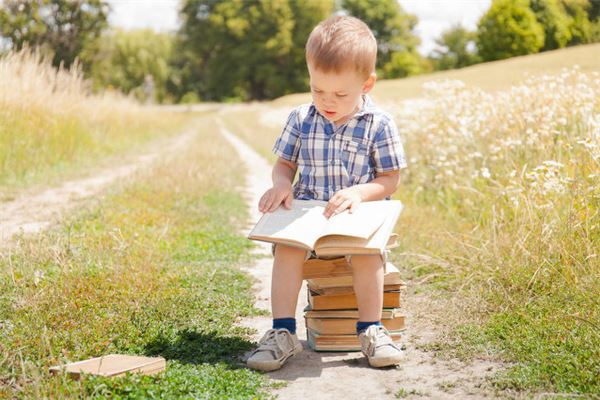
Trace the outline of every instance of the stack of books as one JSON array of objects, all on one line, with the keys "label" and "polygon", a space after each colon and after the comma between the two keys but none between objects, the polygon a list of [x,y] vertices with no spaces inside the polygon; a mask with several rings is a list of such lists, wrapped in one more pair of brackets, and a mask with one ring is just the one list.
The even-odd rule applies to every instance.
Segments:
[{"label": "stack of books", "polygon": [[[346,262],[345,256],[329,260],[317,259],[308,260],[304,265],[303,272],[303,278],[307,281],[308,289],[308,305],[305,310],[305,316],[308,344],[314,351],[360,351],[361,347],[356,332],[356,323],[359,319],[356,296],[353,289],[352,274],[351,266]],[[398,270],[392,263],[387,263],[385,269],[382,318],[381,322],[388,329],[394,341],[400,341],[401,333],[405,328],[405,316],[400,308],[401,304],[401,292],[405,285],[401,278]]]},{"label": "stack of books", "polygon": [[[351,267],[341,255],[382,255],[385,250],[397,246],[393,230],[403,207],[401,201],[389,200],[361,202],[351,214],[348,209],[327,219],[324,215],[328,202],[315,200],[293,200],[291,208],[280,207],[273,212],[265,213],[253,228],[248,237],[253,240],[287,245],[314,252],[320,258],[308,260],[304,266],[304,278],[308,283],[308,306],[305,312],[308,342],[312,349],[318,351],[360,351],[360,345],[355,326],[358,319],[357,301],[353,290],[352,273]],[[394,340],[400,340],[400,332],[404,327],[404,316],[400,310],[400,291],[404,286],[397,269],[387,262],[384,283],[382,323],[390,332]]]}]

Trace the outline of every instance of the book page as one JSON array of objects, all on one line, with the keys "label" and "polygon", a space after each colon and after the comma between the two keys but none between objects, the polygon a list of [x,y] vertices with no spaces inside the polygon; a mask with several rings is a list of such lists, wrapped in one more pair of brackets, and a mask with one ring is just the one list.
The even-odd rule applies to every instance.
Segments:
[{"label": "book page", "polygon": [[288,210],[281,206],[274,212],[264,214],[249,235],[249,239],[264,240],[271,242],[276,242],[280,239],[289,240],[301,243],[308,248],[312,249],[317,238],[321,236],[324,228],[328,221],[323,215],[324,210],[327,203],[322,201],[310,201],[294,200],[292,203],[292,209]]},{"label": "book page", "polygon": [[372,201],[370,202],[362,202],[352,214],[347,210],[337,215],[330,217],[329,222],[322,236],[329,235],[341,235],[361,238],[366,239],[370,237],[382,224],[387,215],[389,215],[391,207],[388,201]]},{"label": "book page", "polygon": [[365,239],[361,238],[338,235],[331,235],[323,237],[316,242],[316,253],[320,256],[342,255],[355,254],[382,254],[389,240],[400,213],[403,207],[401,201],[386,201],[386,205],[382,207],[385,211],[383,222],[370,237]]}]

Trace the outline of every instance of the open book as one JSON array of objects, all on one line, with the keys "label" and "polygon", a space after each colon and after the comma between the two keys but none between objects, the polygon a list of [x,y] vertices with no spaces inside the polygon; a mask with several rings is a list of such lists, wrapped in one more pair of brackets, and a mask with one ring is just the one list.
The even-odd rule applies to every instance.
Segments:
[{"label": "open book", "polygon": [[285,244],[309,250],[314,250],[318,256],[328,256],[358,254],[381,254],[386,249],[396,222],[403,207],[401,202],[397,200],[362,202],[352,214],[347,210],[328,219],[322,215],[328,202],[313,200],[293,200],[291,210],[280,207],[274,212],[264,214],[250,233],[248,237],[253,240]]}]

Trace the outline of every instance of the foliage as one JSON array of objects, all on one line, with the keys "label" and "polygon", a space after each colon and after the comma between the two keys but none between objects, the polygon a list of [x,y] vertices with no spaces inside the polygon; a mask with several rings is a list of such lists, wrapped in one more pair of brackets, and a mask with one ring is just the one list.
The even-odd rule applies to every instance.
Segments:
[{"label": "foliage", "polygon": [[538,21],[544,28],[545,40],[542,50],[551,50],[565,47],[570,41],[572,37],[571,28],[571,20],[560,0],[531,0],[531,8],[534,12]]},{"label": "foliage", "polygon": [[61,0],[4,0],[0,5],[0,36],[8,41],[9,49],[18,51],[27,45],[39,48],[47,54],[52,54],[52,61],[54,66],[63,65],[68,68],[75,60],[84,47],[95,40],[107,26],[107,18],[109,10],[108,2],[101,0],[83,0],[79,1]]},{"label": "foliage", "polygon": [[571,38],[569,42],[569,45],[583,44],[592,42],[593,38],[593,25],[588,14],[588,10],[590,6],[590,0],[561,0],[562,3],[566,11],[570,18],[570,28]]},{"label": "foliage", "polygon": [[382,72],[382,78],[393,78],[413,75],[421,72],[421,58],[416,49],[419,44],[419,39],[413,32],[417,22],[417,17],[404,11],[398,1],[394,0],[343,0],[340,7],[349,14],[363,20],[373,32],[378,42],[378,55],[377,64]]},{"label": "foliage", "polygon": [[[127,31],[115,30],[104,35],[93,45],[88,47],[81,55],[85,65],[89,65],[89,75],[93,81],[96,89],[108,87],[116,88],[124,93],[133,93],[139,100],[163,102],[167,96],[166,89],[166,83],[170,76],[170,60],[172,53],[173,37],[165,33],[157,33],[149,29]],[[147,81],[151,79],[152,85]]]},{"label": "foliage", "polygon": [[479,54],[484,61],[496,60],[538,52],[544,44],[544,30],[529,7],[529,0],[494,0],[489,10],[480,20],[478,25],[477,44]]},{"label": "foliage", "polygon": [[91,95],[80,68],[73,65],[69,70],[52,68],[51,63],[39,54],[24,50],[18,53],[11,52],[0,58],[0,138],[0,186],[3,197],[7,192],[3,189],[52,180],[51,177],[65,176],[84,165],[94,163],[101,157],[122,152],[151,139],[176,133],[180,130],[185,120],[185,116],[161,111],[148,107],[143,107],[131,99],[113,92]]},{"label": "foliage", "polygon": [[456,25],[443,32],[440,38],[435,41],[439,48],[434,51],[432,55],[437,70],[445,70],[465,67],[479,62],[477,54],[471,46],[474,46],[474,41],[476,37],[475,33],[469,31],[460,25]]},{"label": "foliage", "polygon": [[174,63],[183,70],[172,86],[180,96],[192,90],[205,100],[221,100],[229,98],[246,99],[264,99],[306,89],[306,69],[303,57],[304,43],[313,27],[331,12],[332,1],[311,0],[307,1],[293,0],[244,2],[229,0],[216,1],[210,0],[191,0],[184,2],[181,11],[182,26],[178,36],[178,58]]}]

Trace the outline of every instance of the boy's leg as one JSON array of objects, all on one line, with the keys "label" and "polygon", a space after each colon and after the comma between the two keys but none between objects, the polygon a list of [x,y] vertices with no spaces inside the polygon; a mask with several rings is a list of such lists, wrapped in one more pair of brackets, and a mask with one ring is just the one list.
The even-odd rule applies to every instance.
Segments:
[{"label": "boy's leg", "polygon": [[302,283],[302,268],[306,258],[307,251],[279,244],[275,246],[273,270],[272,271],[271,296],[272,314],[274,319],[289,318],[295,318],[298,296]]},{"label": "boy's leg", "polygon": [[266,371],[270,371],[278,369],[286,362],[288,358],[302,351],[302,346],[298,340],[295,331],[296,326],[295,313],[299,293],[302,283],[302,267],[307,255],[306,251],[288,246],[278,244],[274,249],[274,261],[272,273],[271,298],[273,319],[273,329],[268,330],[260,341],[259,346],[250,356],[247,362],[248,366],[255,369]]},{"label": "boy's leg", "polygon": [[352,255],[351,260],[353,275],[354,289],[357,299],[359,314],[359,321],[365,322],[370,321],[380,321],[383,304],[383,264],[381,256],[357,255]]},{"label": "boy's leg", "polygon": [[389,333],[381,324],[381,315],[383,304],[384,266],[384,258],[380,256],[354,256],[350,257],[353,271],[354,290],[356,294],[359,311],[359,321],[357,325],[357,332],[361,343],[362,351],[367,357],[370,365],[374,367],[382,367],[394,365],[400,362],[403,355],[399,346],[393,342]]}]

